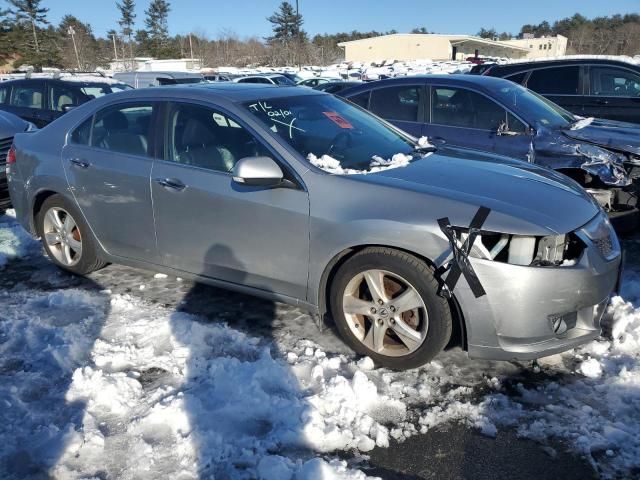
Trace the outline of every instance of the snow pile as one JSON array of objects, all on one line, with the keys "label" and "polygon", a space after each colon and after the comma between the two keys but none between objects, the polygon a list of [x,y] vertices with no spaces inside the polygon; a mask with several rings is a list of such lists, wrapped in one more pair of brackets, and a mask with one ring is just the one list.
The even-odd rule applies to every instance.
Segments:
[{"label": "snow pile", "polygon": [[0,318],[0,356],[3,360],[0,373],[12,375],[0,384],[3,403],[0,415],[4,430],[0,434],[0,475],[4,478],[25,468],[27,472],[48,472],[56,478],[74,478],[101,475],[112,478],[281,478],[363,479],[367,476],[348,467],[346,462],[312,457],[318,453],[349,449],[370,450],[374,445],[387,446],[387,431],[378,421],[390,419],[379,411],[386,409],[396,416],[404,415],[404,406],[376,393],[376,388],[363,373],[347,369],[340,374],[347,358],[332,358],[308,344],[299,346],[300,358],[292,352],[293,367],[271,355],[271,345],[226,326],[122,296],[73,290],[42,294],[33,292],[1,293],[0,301],[9,308]]},{"label": "snow pile", "polygon": [[23,256],[38,249],[39,243],[33,240],[30,236],[15,220],[15,210],[7,210],[4,216],[0,216],[0,269],[11,259]]}]

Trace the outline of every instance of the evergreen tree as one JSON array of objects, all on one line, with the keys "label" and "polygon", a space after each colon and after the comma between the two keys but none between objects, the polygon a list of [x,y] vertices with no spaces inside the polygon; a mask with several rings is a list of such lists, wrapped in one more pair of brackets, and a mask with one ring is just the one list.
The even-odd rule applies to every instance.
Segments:
[{"label": "evergreen tree", "polygon": [[9,4],[16,8],[11,12],[15,14],[16,23],[30,25],[33,37],[33,47],[36,53],[40,53],[40,47],[38,39],[38,30],[43,26],[48,24],[46,17],[49,9],[40,6],[41,0],[8,0]]},{"label": "evergreen tree", "polygon": [[274,58],[275,61],[283,61],[288,64],[294,64],[294,60],[295,54],[299,52],[301,45],[308,43],[307,35],[302,29],[303,20],[301,15],[297,14],[291,4],[287,1],[283,1],[276,12],[266,19],[272,24],[273,36],[266,38],[269,44],[281,50],[279,58]]},{"label": "evergreen tree", "polygon": [[159,58],[168,58],[176,54],[174,46],[170,41],[168,30],[168,14],[170,10],[170,3],[166,0],[152,0],[146,12],[146,17],[145,21],[146,29],[149,38],[148,53],[154,57]]},{"label": "evergreen tree", "polygon": [[115,3],[121,14],[121,17],[118,23],[121,28],[122,35],[127,38],[130,59],[133,59],[133,45],[132,36],[134,32],[134,27],[136,15],[135,12],[135,4],[134,0],[122,0],[124,1]]}]

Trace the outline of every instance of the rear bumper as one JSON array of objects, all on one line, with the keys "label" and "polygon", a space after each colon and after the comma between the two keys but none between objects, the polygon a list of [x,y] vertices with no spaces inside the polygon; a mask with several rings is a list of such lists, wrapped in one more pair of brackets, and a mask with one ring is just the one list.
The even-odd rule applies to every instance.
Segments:
[{"label": "rear bumper", "polygon": [[563,267],[539,267],[519,266],[485,260],[471,259],[473,267],[487,294],[476,299],[465,281],[460,280],[455,293],[463,313],[467,330],[468,353],[470,357],[499,360],[528,360],[543,357],[574,348],[599,336],[601,319],[606,309],[610,297],[618,283],[621,264],[621,255],[607,262],[594,248],[587,248],[576,265]]}]

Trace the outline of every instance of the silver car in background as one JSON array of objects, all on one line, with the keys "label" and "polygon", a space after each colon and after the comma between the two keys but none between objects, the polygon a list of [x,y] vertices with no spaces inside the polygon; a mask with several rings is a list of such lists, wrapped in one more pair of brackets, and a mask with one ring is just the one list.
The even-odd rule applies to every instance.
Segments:
[{"label": "silver car in background", "polygon": [[400,131],[349,102],[309,89],[247,85],[210,84],[197,86],[144,89],[106,96],[77,108],[38,133],[17,136],[8,174],[11,195],[21,224],[41,240],[50,259],[62,268],[82,275],[112,262],[151,269],[304,307],[316,315],[331,317],[347,345],[384,366],[397,369],[411,368],[429,361],[448,344],[458,343],[471,357],[491,359],[531,359],[569,349],[599,336],[601,318],[619,276],[622,251],[605,214],[579,185],[554,171],[502,157],[459,148],[435,148]]}]

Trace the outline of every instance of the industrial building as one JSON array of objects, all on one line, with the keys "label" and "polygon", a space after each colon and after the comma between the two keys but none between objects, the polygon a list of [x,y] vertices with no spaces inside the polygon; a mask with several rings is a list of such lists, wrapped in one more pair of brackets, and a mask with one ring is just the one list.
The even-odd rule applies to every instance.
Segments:
[{"label": "industrial building", "polygon": [[541,39],[530,39],[499,41],[467,35],[411,34],[393,34],[339,43],[340,47],[344,49],[346,61],[372,62],[391,59],[398,60],[418,60],[422,59],[441,60],[463,60],[469,57],[478,56],[503,57],[515,59],[524,58],[536,58],[543,55],[537,52],[543,52],[549,56],[564,55],[566,48],[566,38],[560,36]]}]

